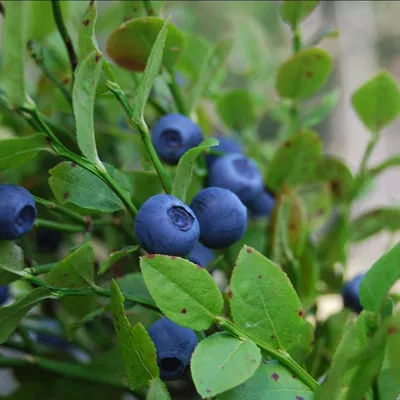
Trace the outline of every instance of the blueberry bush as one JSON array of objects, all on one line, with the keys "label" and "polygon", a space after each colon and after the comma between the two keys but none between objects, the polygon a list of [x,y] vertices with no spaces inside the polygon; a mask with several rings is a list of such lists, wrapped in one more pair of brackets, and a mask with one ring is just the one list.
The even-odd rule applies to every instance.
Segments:
[{"label": "blueberry bush", "polygon": [[[369,158],[384,131],[400,114],[400,91],[394,78],[383,69],[346,99],[371,135],[358,171],[352,172],[342,159],[324,152],[322,138],[314,128],[329,115],[338,100],[337,91],[324,91],[334,68],[334,58],[319,44],[337,32],[321,29],[310,42],[304,41],[301,24],[318,6],[318,1],[281,1],[278,23],[292,31],[285,60],[264,62],[265,37],[252,19],[237,20],[214,44],[191,31],[191,14],[179,6],[174,20],[166,11],[168,5],[158,1],[116,1],[106,10],[96,1],[63,2],[53,1],[7,1],[2,3],[3,33],[0,84],[1,126],[0,161],[0,368],[10,370],[18,385],[2,399],[93,399],[338,400],[395,400],[400,394],[400,297],[392,288],[400,276],[400,244],[393,245],[360,275],[346,283],[349,247],[384,230],[394,232],[400,228],[400,210],[397,206],[375,209],[354,219],[350,214],[355,202],[368,194],[374,179],[385,170],[400,165],[399,155],[370,167]],[[319,297],[334,293],[343,297],[343,308],[325,320],[318,319]],[[264,116],[270,117],[274,138],[263,136]],[[233,69],[230,59],[242,55]]]}]

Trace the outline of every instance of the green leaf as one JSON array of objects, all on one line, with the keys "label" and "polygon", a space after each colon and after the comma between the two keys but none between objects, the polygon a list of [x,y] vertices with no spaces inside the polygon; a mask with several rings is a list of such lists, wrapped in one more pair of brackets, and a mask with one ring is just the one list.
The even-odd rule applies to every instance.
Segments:
[{"label": "green leaf", "polygon": [[318,135],[314,132],[310,130],[304,130],[285,141],[277,150],[270,164],[268,169],[266,181],[271,190],[279,191],[285,183],[292,186],[306,182],[315,176],[317,168],[322,156],[322,144]]},{"label": "green leaf", "polygon": [[[154,44],[152,47],[145,65],[144,73],[135,91],[133,102],[134,107],[132,119],[135,125],[139,125],[143,124],[143,119],[144,109],[156,78],[159,74],[163,59],[164,50],[165,48],[170,49],[170,44],[167,43],[167,33],[172,26],[167,20],[165,21],[155,18],[158,21],[163,24],[155,31],[159,34],[155,39]],[[151,29],[152,25],[146,18],[146,29]],[[133,24],[140,20],[137,19],[130,22]]]},{"label": "green leaf", "polygon": [[288,349],[297,342],[302,334],[304,324],[302,306],[293,287],[285,273],[274,263],[252,248],[245,246],[240,253],[234,270],[232,274],[230,289],[231,293],[230,303],[232,316],[235,323],[248,334],[264,343],[279,349]]},{"label": "green leaf", "polygon": [[14,331],[22,318],[26,315],[31,308],[41,301],[50,298],[54,298],[50,291],[44,288],[36,288],[30,292],[24,297],[9,306],[0,308],[0,344],[4,343],[8,338]]},{"label": "green leaf", "polygon": [[328,93],[323,96],[321,102],[304,116],[302,126],[304,128],[311,128],[317,125],[323,121],[334,109],[338,103],[340,96],[339,90],[336,89]]},{"label": "green leaf", "polygon": [[142,274],[138,272],[139,273],[132,273],[126,274],[122,277],[115,279],[118,285],[122,292],[128,295],[129,294],[141,299],[154,305],[156,305],[153,299],[150,294],[148,289],[144,281]]},{"label": "green leaf", "polygon": [[139,248],[139,246],[137,245],[132,245],[115,252],[111,253],[109,257],[105,260],[100,263],[99,267],[98,274],[103,275],[111,267],[118,261],[122,258],[127,256],[132,253],[136,252]]},{"label": "green leaf", "polygon": [[4,18],[3,35],[2,67],[1,72],[1,86],[7,95],[8,101],[11,107],[15,107],[22,106],[26,100],[26,94],[24,68],[24,53],[26,45],[25,38],[26,16],[28,3],[23,1],[16,1],[8,1],[5,5],[5,12],[8,18]]},{"label": "green leaf", "polygon": [[132,185],[132,192],[134,196],[135,202],[138,206],[142,205],[151,197],[157,194],[163,193],[163,188],[160,181],[159,177],[155,171],[150,171],[137,170],[125,172]]},{"label": "green leaf", "polygon": [[0,170],[5,170],[23,165],[31,160],[42,150],[50,151],[49,143],[46,140],[46,135],[42,133],[36,133],[25,137],[9,138],[0,140]]},{"label": "green leaf", "polygon": [[162,255],[149,255],[145,257],[141,257],[140,265],[144,279],[152,297],[165,316],[178,324],[198,331],[208,329],[214,322],[214,317],[218,315],[221,311],[223,306],[223,299],[219,290],[214,280],[209,272],[182,258]]},{"label": "green leaf", "polygon": [[303,46],[303,48],[312,48],[317,46],[325,39],[331,39],[338,38],[340,35],[340,31],[333,26],[321,26],[317,31]]},{"label": "green leaf", "polygon": [[237,89],[224,94],[218,99],[216,104],[217,110],[226,125],[230,128],[235,131],[241,132],[255,124],[256,118],[253,101],[249,92],[245,90]]},{"label": "green leaf", "polygon": [[[170,68],[177,62],[184,46],[184,36],[173,24],[158,17],[142,17],[127,21],[111,32],[106,45],[106,51],[113,61],[119,66],[126,69],[139,72],[143,72],[149,64],[151,52],[155,52],[154,48],[157,42],[157,38],[162,38],[160,50],[163,48],[165,42],[165,51],[163,56],[161,51],[157,49],[160,66],[161,62],[165,67]],[[169,34],[160,32],[167,29]],[[160,67],[157,67],[157,74]]]},{"label": "green leaf", "polygon": [[263,399],[280,400],[314,400],[314,394],[307,386],[294,376],[283,366],[273,359],[269,361],[263,361],[252,377],[245,382],[233,389],[218,396],[215,400],[259,400]]},{"label": "green leaf", "polygon": [[[55,167],[49,170],[50,175],[49,182],[51,188],[56,198],[60,204],[65,204],[72,203],[83,208],[105,212],[111,212],[120,210],[123,206],[122,203],[115,193],[101,180],[90,172],[75,164],[70,162],[62,162]],[[108,172],[126,192],[129,192],[129,182],[125,176],[112,166],[104,163]]]},{"label": "green leaf", "polygon": [[309,16],[319,4],[319,1],[315,0],[306,1],[290,0],[286,0],[281,2],[280,11],[281,16],[284,22],[285,22],[294,30],[298,28],[299,24]]},{"label": "green leaf", "polygon": [[379,258],[367,272],[361,282],[360,289],[360,300],[364,309],[374,312],[378,312],[382,307],[389,291],[394,284],[400,277],[400,242],[388,252]]},{"label": "green leaf", "polygon": [[188,190],[191,184],[194,170],[196,166],[196,160],[209,148],[215,146],[219,144],[218,140],[214,138],[209,138],[204,140],[200,145],[189,150],[180,158],[176,171],[171,194],[185,203]]},{"label": "green leaf", "polygon": [[61,261],[53,268],[47,274],[45,278],[46,283],[52,287],[59,288],[69,288],[78,289],[89,288],[94,285],[93,274],[94,276],[94,251],[89,242],[75,251],[63,260]]},{"label": "green leaf", "polygon": [[400,229],[400,208],[390,207],[384,207],[386,208],[375,209],[360,215],[355,220],[351,222],[350,229],[350,240],[354,242],[362,241],[374,235],[383,231],[395,232]]},{"label": "green leaf", "polygon": [[385,356],[381,370],[378,377],[379,397],[380,400],[389,400],[396,399],[400,391],[400,380],[396,379],[390,368],[389,357],[389,352],[387,347]]},{"label": "green leaf", "polygon": [[204,398],[208,398],[213,397],[237,386],[244,382],[254,374],[261,362],[261,353],[257,346],[250,340],[240,340],[226,333],[215,333],[199,343],[192,356],[191,365],[191,370],[194,383],[199,394]]},{"label": "green leaf", "polygon": [[323,87],[331,72],[332,68],[332,58],[325,50],[318,48],[313,48],[301,51],[282,64],[277,73],[276,80],[276,88],[280,96],[284,98],[289,98],[295,100],[301,100],[310,97]]},{"label": "green leaf", "polygon": [[114,325],[121,347],[125,363],[125,367],[128,384],[131,390],[135,390],[140,388],[147,387],[152,379],[159,377],[159,371],[156,359],[156,352],[154,344],[145,329],[140,323],[132,328],[125,314],[124,305],[124,298],[116,282],[113,280],[111,287],[111,306]]},{"label": "green leaf", "polygon": [[229,54],[230,54],[233,44],[232,38],[226,37],[217,42],[214,48],[212,48],[204,59],[200,67],[199,74],[189,92],[187,102],[188,108],[191,112],[195,111],[202,96],[206,89],[209,88],[213,81],[221,70],[227,60]]},{"label": "green leaf", "polygon": [[392,374],[397,380],[398,384],[400,381],[400,368],[399,364],[400,348],[400,314],[396,314],[396,316],[392,318],[387,331],[387,346],[390,365],[390,370]]},{"label": "green leaf", "polygon": [[84,155],[92,162],[102,167],[102,164],[97,153],[94,125],[94,106],[96,95],[96,90],[100,77],[102,69],[102,55],[96,51],[92,51],[78,67],[75,74],[75,80],[73,88],[73,106],[76,124],[77,139],[79,147]]},{"label": "green leaf", "polygon": [[148,391],[146,396],[146,400],[171,400],[171,398],[168,392],[166,385],[158,378],[154,378],[151,382],[150,387]]},{"label": "green leaf", "polygon": [[22,249],[15,244],[11,241],[0,241],[0,285],[6,285],[20,279],[25,266],[24,263],[24,255]]},{"label": "green leaf", "polygon": [[352,97],[352,106],[357,113],[360,119],[369,130],[373,133],[377,133],[396,119],[400,111],[400,92],[396,81],[388,72],[382,71],[355,91]]}]

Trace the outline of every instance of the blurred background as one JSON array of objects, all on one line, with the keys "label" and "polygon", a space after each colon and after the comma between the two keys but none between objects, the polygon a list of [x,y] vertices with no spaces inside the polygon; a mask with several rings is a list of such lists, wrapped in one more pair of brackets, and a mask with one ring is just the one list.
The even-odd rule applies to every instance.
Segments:
[{"label": "blurred background", "polygon": [[[313,127],[323,139],[325,152],[340,157],[356,172],[369,138],[369,133],[359,120],[351,105],[351,96],[354,90],[371,78],[381,69],[387,69],[400,82],[400,1],[321,1],[320,5],[301,25],[303,43],[310,44],[325,32],[328,36],[318,44],[333,56],[334,68],[330,78],[319,95],[301,104],[301,112],[305,113],[325,96],[329,96],[329,112],[323,121],[318,121]],[[166,1],[161,14],[165,17],[171,14],[173,23],[184,32],[200,36],[211,45],[228,33],[234,34],[235,43],[230,55],[224,87],[250,90],[253,94],[260,123],[256,134],[259,138],[273,139],[279,134],[281,127],[276,106],[278,99],[274,87],[276,68],[291,55],[291,34],[288,26],[280,20],[279,1]],[[381,206],[400,205],[400,168],[392,168],[377,177],[365,198],[356,203],[352,211],[354,217],[368,210]],[[398,241],[400,237],[384,232],[351,247],[348,274],[348,278],[368,269],[380,256]],[[112,30],[131,17],[134,1],[99,1],[96,34],[101,51],[107,56],[105,49],[107,39]],[[38,15],[42,1],[32,1],[32,15],[43,23],[28,24],[27,28],[36,39],[41,40],[61,58],[66,56],[57,32],[53,32],[51,6],[48,13]],[[383,131],[382,138],[371,157],[370,164],[375,165],[392,155],[400,153],[400,119]],[[71,1],[63,3],[64,11],[68,16],[67,25],[74,38],[88,1]],[[322,299],[321,319],[341,308],[340,296],[328,296]],[[41,74],[31,61],[27,69],[28,88],[35,92]],[[205,101],[205,107],[214,126],[223,131],[224,127]],[[0,119],[0,136],[8,136],[9,132]],[[51,107],[54,98],[49,95],[47,107]],[[0,378],[0,388],[7,381]],[[0,17],[0,36],[3,21]],[[123,8],[116,3],[125,3]]]}]

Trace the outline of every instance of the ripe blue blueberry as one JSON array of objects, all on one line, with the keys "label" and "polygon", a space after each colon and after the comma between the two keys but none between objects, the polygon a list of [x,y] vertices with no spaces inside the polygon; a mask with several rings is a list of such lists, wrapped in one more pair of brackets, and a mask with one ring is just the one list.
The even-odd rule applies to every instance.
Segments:
[{"label": "ripe blue blueberry", "polygon": [[158,194],[148,199],[141,207],[136,215],[134,231],[139,244],[149,253],[165,254],[175,256],[186,256],[193,248],[199,239],[200,233],[200,228],[196,217],[192,210],[180,200],[170,195],[164,194]]},{"label": "ripe blue blueberry", "polygon": [[155,149],[159,157],[165,162],[171,165],[176,165],[183,154],[190,149],[199,145],[203,140],[203,135],[200,127],[184,115],[178,114],[168,114],[159,119],[152,129],[152,141]]},{"label": "ripe blue blueberry", "polygon": [[213,249],[219,249],[228,247],[241,239],[245,232],[247,227],[247,209],[237,196],[233,192],[229,190],[217,187],[210,187],[200,191],[193,199],[191,203],[191,207],[199,222],[200,228],[200,240],[203,245]]},{"label": "ripe blue blueberry", "polygon": [[270,216],[275,205],[275,199],[269,192],[265,190],[259,194],[254,200],[247,205],[249,213],[251,217],[257,217]]},{"label": "ripe blue blueberry", "polygon": [[188,255],[188,260],[204,268],[205,267],[209,264],[215,259],[215,255],[213,251],[210,249],[206,247],[199,242],[198,242],[192,250]]},{"label": "ripe blue blueberry", "polygon": [[0,240],[14,240],[21,237],[32,229],[36,216],[36,210],[35,201],[30,192],[20,186],[9,184],[0,184]]},{"label": "ripe blue blueberry", "polygon": [[4,304],[8,299],[9,297],[9,286],[7,285],[3,285],[5,286],[0,286],[0,305]]},{"label": "ripe blue blueberry", "polygon": [[157,356],[157,362],[160,369],[160,376],[162,380],[169,381],[175,380],[183,375],[190,362],[192,354],[198,344],[198,340],[194,331],[176,324],[168,319],[164,317],[154,323],[149,327],[148,332],[155,345]]},{"label": "ripe blue blueberry", "polygon": [[[213,150],[224,153],[228,154],[232,153],[243,154],[243,152],[241,147],[236,141],[229,137],[218,136],[214,137],[219,141],[219,145],[211,148]],[[208,167],[210,168],[213,163],[221,157],[219,156],[210,154],[206,156],[206,162]]]},{"label": "ripe blue blueberry", "polygon": [[363,308],[360,302],[360,296],[359,294],[361,281],[365,275],[364,273],[356,275],[352,280],[345,283],[342,289],[342,293],[343,302],[344,306],[352,310],[357,313],[360,313],[363,309]]},{"label": "ripe blue blueberry", "polygon": [[209,171],[209,186],[219,187],[231,190],[232,192],[236,194],[243,203],[246,204],[254,200],[262,191],[264,186],[263,182],[263,178],[259,169],[255,162],[242,154],[227,154],[214,162]]}]

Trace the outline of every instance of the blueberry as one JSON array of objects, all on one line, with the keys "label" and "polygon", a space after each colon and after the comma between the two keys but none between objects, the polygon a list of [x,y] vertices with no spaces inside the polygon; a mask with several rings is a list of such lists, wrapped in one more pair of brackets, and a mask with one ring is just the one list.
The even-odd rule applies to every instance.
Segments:
[{"label": "blueberry", "polygon": [[219,187],[231,190],[232,192],[236,194],[243,203],[246,204],[254,200],[262,191],[264,186],[263,182],[263,178],[259,169],[255,162],[242,154],[227,154],[214,162],[209,171],[209,186]]},{"label": "blueberry", "polygon": [[155,149],[159,157],[165,162],[171,165],[176,165],[183,154],[190,149],[199,145],[203,140],[203,136],[200,127],[184,115],[178,114],[168,114],[159,119],[152,130],[152,141]]},{"label": "blueberry", "polygon": [[61,243],[62,237],[62,233],[57,230],[46,228],[40,228],[36,230],[36,235],[35,237],[37,246],[39,251],[43,253],[51,253],[56,252],[59,248]]},{"label": "blueberry", "polygon": [[45,318],[40,321],[42,326],[43,330],[47,330],[48,332],[41,331],[36,333],[36,340],[40,343],[49,346],[60,348],[68,348],[71,344],[62,336],[63,332],[58,321],[51,319]]},{"label": "blueberry", "polygon": [[213,249],[221,249],[229,246],[241,239],[245,232],[247,227],[247,209],[237,196],[231,191],[226,189],[215,187],[210,187],[200,191],[193,199],[191,203],[191,207],[199,222],[200,228],[200,240],[203,245]]},{"label": "blueberry", "polygon": [[9,297],[9,286],[7,285],[3,285],[5,286],[0,286],[0,305],[4,304],[8,299]]},{"label": "blueberry", "polygon": [[[215,138],[219,141],[219,145],[211,148],[213,150],[224,153],[234,153],[243,154],[242,148],[241,147],[236,141],[231,138],[227,137],[216,136]],[[210,168],[213,163],[221,157],[219,156],[210,154],[206,156],[206,162],[209,168]]]},{"label": "blueberry", "polygon": [[37,214],[36,211],[35,201],[30,192],[20,186],[9,184],[0,184],[0,240],[13,240],[21,237],[31,230],[32,228]]},{"label": "blueberry", "polygon": [[252,202],[247,205],[249,213],[251,217],[255,217],[270,216],[272,212],[275,205],[275,199],[269,192],[265,190],[259,194]]},{"label": "blueberry", "polygon": [[199,239],[200,233],[200,229],[198,221],[192,210],[180,200],[170,195],[164,194],[158,194],[148,199],[141,207],[136,215],[134,231],[139,243],[147,252],[151,253],[166,254],[176,256],[186,256],[193,248]]},{"label": "blueberry", "polygon": [[192,354],[198,344],[198,340],[194,331],[176,324],[168,319],[164,317],[154,323],[149,327],[148,332],[155,345],[157,356],[157,362],[160,369],[160,376],[162,380],[169,381],[175,380],[183,375],[190,362]]},{"label": "blueberry", "polygon": [[363,308],[360,302],[360,298],[359,294],[360,286],[362,280],[365,275],[364,273],[356,275],[352,280],[345,283],[342,289],[342,293],[343,302],[344,306],[352,310],[357,313],[360,313],[363,309]]},{"label": "blueberry", "polygon": [[199,242],[198,242],[189,254],[188,256],[188,260],[204,268],[205,267],[209,264],[215,259],[215,255],[213,251],[210,249],[206,247]]}]

